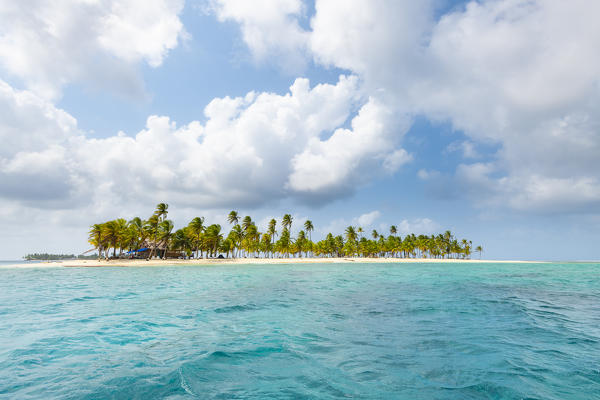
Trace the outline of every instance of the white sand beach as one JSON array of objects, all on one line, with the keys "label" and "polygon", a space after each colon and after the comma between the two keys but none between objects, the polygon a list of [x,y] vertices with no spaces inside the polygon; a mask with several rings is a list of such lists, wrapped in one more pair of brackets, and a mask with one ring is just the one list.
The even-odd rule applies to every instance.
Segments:
[{"label": "white sand beach", "polygon": [[196,266],[219,265],[241,265],[264,264],[278,265],[293,264],[312,264],[349,263],[461,263],[539,263],[543,261],[497,260],[459,259],[404,258],[362,258],[343,257],[339,258],[247,258],[225,259],[192,259],[188,260],[176,259],[170,259],[164,260],[160,259],[146,260],[133,259],[99,260],[70,260],[33,263],[21,263],[2,265],[0,268],[46,268],[69,267],[146,267],[169,266]]}]

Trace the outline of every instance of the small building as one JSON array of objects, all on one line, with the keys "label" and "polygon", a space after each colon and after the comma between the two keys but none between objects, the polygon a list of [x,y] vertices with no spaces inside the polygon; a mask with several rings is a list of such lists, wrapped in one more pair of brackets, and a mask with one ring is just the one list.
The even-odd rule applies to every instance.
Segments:
[{"label": "small building", "polygon": [[[148,259],[153,251],[154,246],[154,241],[146,239],[141,245],[139,249],[133,250],[126,253],[132,258],[144,259]],[[153,256],[159,258],[185,258],[185,252],[177,250],[171,250],[167,249],[164,243],[159,243],[156,247]]]}]

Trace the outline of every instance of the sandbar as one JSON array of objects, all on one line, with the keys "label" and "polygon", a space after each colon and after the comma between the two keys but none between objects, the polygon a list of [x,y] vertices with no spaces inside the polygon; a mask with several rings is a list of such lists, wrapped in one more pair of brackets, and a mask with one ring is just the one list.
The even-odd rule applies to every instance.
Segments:
[{"label": "sandbar", "polygon": [[282,265],[289,264],[319,264],[342,263],[540,263],[544,261],[503,260],[455,259],[409,258],[373,258],[351,257],[327,258],[313,257],[303,257],[301,258],[233,258],[217,259],[207,258],[195,259],[154,259],[150,260],[130,259],[98,260],[70,260],[27,263],[27,262],[3,265],[0,268],[37,268],[70,267],[147,267],[170,266],[198,266],[221,265],[241,265],[264,264]]}]

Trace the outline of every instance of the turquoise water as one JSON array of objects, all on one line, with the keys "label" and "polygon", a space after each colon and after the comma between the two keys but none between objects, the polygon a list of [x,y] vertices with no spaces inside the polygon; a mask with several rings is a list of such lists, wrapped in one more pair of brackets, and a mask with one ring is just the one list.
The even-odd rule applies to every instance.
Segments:
[{"label": "turquoise water", "polygon": [[366,264],[218,266],[213,267],[0,269],[0,398],[127,399],[171,398],[262,399],[266,398],[321,399],[348,398],[407,399],[600,399],[600,264]]},{"label": "turquoise water", "polygon": [[26,261],[22,259],[20,260],[0,260],[0,266],[6,265],[23,264],[27,265],[41,262],[43,261],[34,260],[30,261]]}]

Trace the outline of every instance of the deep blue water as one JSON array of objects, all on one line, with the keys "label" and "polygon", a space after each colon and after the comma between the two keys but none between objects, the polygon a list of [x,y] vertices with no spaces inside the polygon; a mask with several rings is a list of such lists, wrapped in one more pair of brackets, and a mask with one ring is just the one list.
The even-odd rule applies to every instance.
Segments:
[{"label": "deep blue water", "polygon": [[348,264],[296,265],[282,266],[226,266],[204,267],[0,269],[0,398],[129,399],[167,398],[172,399],[203,398],[238,399],[290,398],[461,399],[600,399],[600,264]]}]

